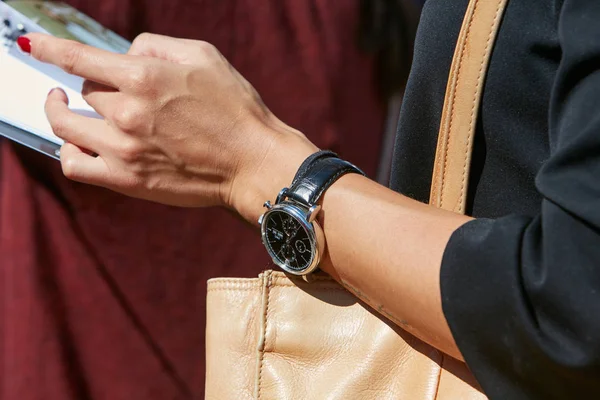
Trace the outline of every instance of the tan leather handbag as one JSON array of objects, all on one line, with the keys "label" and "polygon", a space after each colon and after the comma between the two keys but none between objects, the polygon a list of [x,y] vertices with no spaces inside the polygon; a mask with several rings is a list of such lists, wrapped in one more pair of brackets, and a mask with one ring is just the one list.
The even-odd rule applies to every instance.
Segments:
[{"label": "tan leather handbag", "polygon": [[[208,282],[206,344],[206,399],[214,400],[273,399],[324,399],[339,400],[361,399],[458,400],[485,399],[466,365],[422,342],[381,316],[329,277],[317,276],[310,284],[297,277],[289,277],[280,272],[267,271],[254,279],[213,279]],[[492,47],[507,0],[471,0],[464,19],[450,71],[438,141],[431,192],[431,205],[464,214],[472,144],[483,84]]]}]

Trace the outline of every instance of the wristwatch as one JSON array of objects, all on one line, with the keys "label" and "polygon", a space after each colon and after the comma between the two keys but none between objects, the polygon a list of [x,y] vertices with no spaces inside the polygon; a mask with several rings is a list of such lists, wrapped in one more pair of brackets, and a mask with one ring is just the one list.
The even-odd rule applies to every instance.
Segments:
[{"label": "wristwatch", "polygon": [[320,151],[307,158],[300,167],[290,187],[282,189],[278,196],[274,205],[267,201],[263,206],[268,209],[258,220],[261,230],[262,241],[274,263],[286,272],[295,275],[308,275],[317,269],[322,255],[325,249],[325,240],[322,228],[317,223],[316,218],[321,208],[319,201],[324,192],[336,181],[342,176],[348,173],[356,173],[364,175],[362,171],[352,164],[337,157],[335,153],[328,151]]}]

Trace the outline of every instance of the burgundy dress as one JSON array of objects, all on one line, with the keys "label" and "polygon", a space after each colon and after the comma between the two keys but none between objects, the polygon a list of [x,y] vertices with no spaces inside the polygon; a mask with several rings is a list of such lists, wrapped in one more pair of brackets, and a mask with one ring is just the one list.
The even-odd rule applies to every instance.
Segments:
[{"label": "burgundy dress", "polygon": [[[73,183],[63,177],[57,162],[2,140],[0,147],[0,400],[61,399],[159,399],[202,398],[204,381],[204,338],[206,279],[218,276],[255,276],[270,265],[257,231],[221,209],[179,209],[128,198],[102,189]],[[359,1],[303,0],[105,0],[99,1],[75,0],[67,1],[128,38],[143,31],[211,41],[257,89],[273,112],[287,123],[305,132],[319,147],[333,149],[374,176],[385,114],[372,85],[372,60],[359,53],[354,43]]]}]

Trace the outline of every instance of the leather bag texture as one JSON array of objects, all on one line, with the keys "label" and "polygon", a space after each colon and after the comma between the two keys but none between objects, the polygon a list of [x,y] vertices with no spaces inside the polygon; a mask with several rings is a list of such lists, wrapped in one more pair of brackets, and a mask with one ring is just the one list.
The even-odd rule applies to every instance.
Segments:
[{"label": "leather bag texture", "polygon": [[328,276],[318,276],[310,283],[295,277],[288,277],[281,272],[265,271],[256,279],[216,278],[208,283],[206,399],[337,399],[360,400],[411,399],[465,400],[486,399],[478,390],[476,383],[464,365],[412,336],[383,318]]}]

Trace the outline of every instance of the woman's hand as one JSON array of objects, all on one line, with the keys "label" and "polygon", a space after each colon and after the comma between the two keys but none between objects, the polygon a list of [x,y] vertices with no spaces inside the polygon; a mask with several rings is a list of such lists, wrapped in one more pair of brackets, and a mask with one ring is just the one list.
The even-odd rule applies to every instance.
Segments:
[{"label": "woman's hand", "polygon": [[83,88],[83,97],[104,119],[87,118],[68,109],[68,100],[63,90],[54,90],[48,96],[46,112],[54,133],[66,141],[61,151],[61,161],[64,173],[70,179],[104,187],[135,197],[178,206],[224,205],[236,208],[248,218],[255,218],[256,211],[243,212],[247,201],[263,202],[255,197],[264,195],[256,186],[267,186],[270,199],[292,179],[293,174],[303,159],[316,149],[303,135],[280,122],[267,109],[254,89],[225,59],[213,46],[205,42],[177,39],[147,34],[137,37],[127,55],[114,54],[77,43],[39,34],[30,34],[32,56],[41,61],[57,65],[67,72],[87,79]]},{"label": "woman's hand", "polygon": [[[73,179],[106,187],[129,195],[175,205],[195,206],[220,204],[233,207],[250,222],[259,216],[264,200],[274,198],[281,188],[289,184],[302,161],[317,149],[303,135],[280,122],[265,108],[250,85],[209,44],[145,35],[136,40],[129,55],[116,55],[71,42],[40,35],[30,35],[34,58],[58,65],[67,71],[88,79],[84,89],[85,100],[103,116],[104,120],[86,118],[69,111],[64,93],[56,90],[49,97],[47,104],[48,117],[56,133],[67,141],[61,155],[65,175]],[[347,174],[326,191],[319,216],[328,243],[320,268],[334,277],[381,313],[432,345],[455,356],[461,357],[442,312],[439,278],[442,255],[451,234],[469,218],[416,202],[356,174]]]}]

